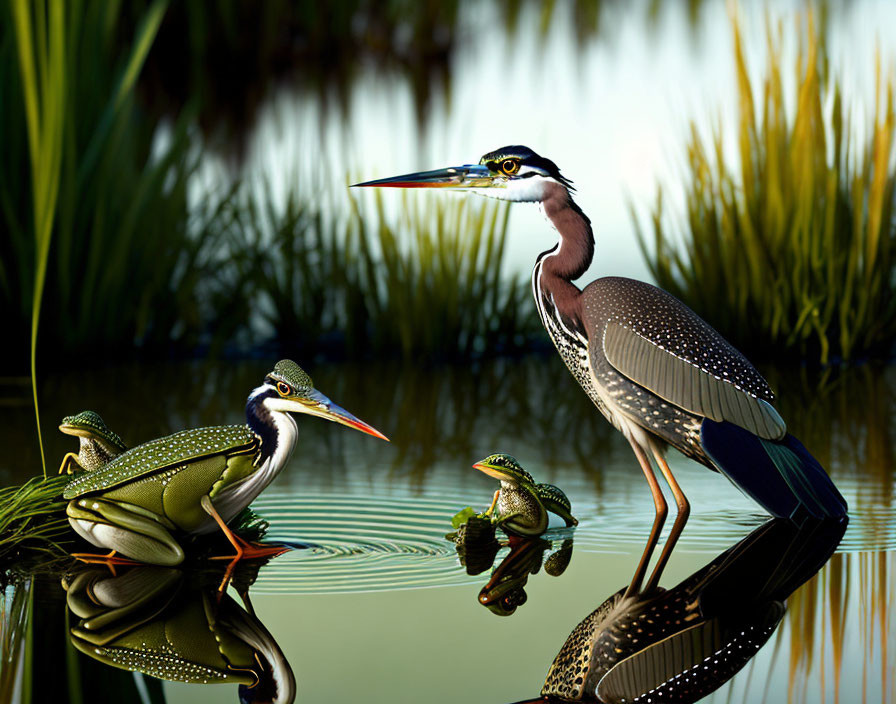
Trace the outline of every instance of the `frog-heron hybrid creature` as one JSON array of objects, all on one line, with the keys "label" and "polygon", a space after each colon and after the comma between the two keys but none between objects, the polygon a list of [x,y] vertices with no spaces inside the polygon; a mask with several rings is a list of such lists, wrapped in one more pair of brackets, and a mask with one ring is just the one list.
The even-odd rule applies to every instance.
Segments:
[{"label": "frog-heron hybrid creature", "polygon": [[283,551],[283,547],[257,546],[245,542],[227,527],[269,484],[288,463],[299,434],[292,414],[315,415],[387,441],[383,434],[336,404],[315,388],[310,377],[292,360],[280,360],[246,400],[246,424],[186,430],[130,448],[96,470],[80,473],[65,488],[62,497],[69,501],[66,511],[71,527],[89,543],[112,551],[108,556],[74,555],[88,561],[117,559],[115,553],[147,563],[168,566],[180,564],[186,557],[178,536],[207,534],[220,529],[236,551],[235,559],[271,556]]},{"label": "frog-heron hybrid creature", "polygon": [[774,516],[801,520],[845,515],[848,506],[824,470],[796,438],[786,432],[786,424],[772,405],[774,396],[766,381],[743,355],[681,301],[653,285],[622,277],[601,277],[581,290],[572,282],[584,274],[594,257],[594,239],[590,220],[572,198],[574,187],[554,163],[524,146],[508,146],[485,154],[478,163],[375,180],[356,185],[370,187],[443,188],[465,191],[509,201],[538,203],[559,236],[558,244],[538,255],[532,275],[532,287],[539,315],[564,362],[601,412],[628,439],[649,484],[657,510],[651,534],[628,592],[638,591],[667,514],[667,506],[649,459],[652,454],[675,497],[679,514],[644,591],[653,590],[689,515],[689,504],[664,458],[665,450],[670,445],[711,469],[721,472]]}]

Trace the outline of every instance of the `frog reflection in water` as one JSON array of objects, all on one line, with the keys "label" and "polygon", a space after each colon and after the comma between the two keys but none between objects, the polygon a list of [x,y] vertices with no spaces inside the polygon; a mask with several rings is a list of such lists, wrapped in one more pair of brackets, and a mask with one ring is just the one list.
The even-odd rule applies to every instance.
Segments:
[{"label": "frog reflection in water", "polygon": [[[104,567],[86,566],[62,580],[71,617],[70,640],[81,653],[114,668],[139,672],[164,680],[200,684],[234,684],[239,686],[239,701],[244,702],[269,702],[288,704],[295,699],[296,686],[294,674],[274,638],[253,613],[246,596],[247,609],[242,608],[227,594],[216,591],[220,570],[201,572],[154,566],[124,567],[114,576]],[[235,577],[235,585],[254,580],[261,562],[242,563]]]},{"label": "frog reflection in water", "polygon": [[490,517],[497,507],[496,523],[500,528],[515,534],[525,536],[537,536],[545,532],[549,524],[549,513],[554,513],[564,520],[566,526],[576,526],[578,522],[572,515],[570,502],[562,490],[552,484],[536,484],[533,478],[511,455],[496,453],[476,463],[473,467],[500,481],[502,486],[495,492],[492,503],[484,514]]},{"label": "frog reflection in water", "polygon": [[827,562],[844,534],[846,518],[822,522],[807,522],[798,527],[787,519],[772,519],[672,589],[657,588],[644,593],[627,594],[624,588],[609,598],[574,629],[548,671],[541,698],[528,701],[639,702],[695,702],[724,684],[750,660],[776,629],[785,612],[784,600]]},{"label": "frog reflection in water", "polygon": [[99,414],[90,410],[86,410],[64,418],[58,427],[61,433],[79,438],[79,450],[77,454],[70,452],[65,455],[58,473],[74,474],[78,472],[97,470],[128,449],[120,437],[109,429]]},{"label": "frog reflection in water", "polygon": [[525,588],[530,575],[537,574],[543,565],[546,573],[556,577],[562,575],[571,561],[573,542],[572,538],[564,539],[560,548],[544,557],[554,546],[555,541],[546,540],[539,537],[528,537],[509,535],[507,541],[499,542],[495,537],[495,524],[482,517],[472,516],[455,532],[445,537],[454,542],[461,563],[470,575],[479,574],[492,567],[500,549],[509,546],[509,552],[492,572],[488,581],[478,593],[478,602],[496,615],[509,616],[528,599]]}]

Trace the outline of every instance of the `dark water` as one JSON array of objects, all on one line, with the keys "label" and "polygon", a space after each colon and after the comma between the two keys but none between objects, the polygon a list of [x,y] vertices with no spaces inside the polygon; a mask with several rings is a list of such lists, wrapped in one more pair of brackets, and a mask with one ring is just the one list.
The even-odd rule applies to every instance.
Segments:
[{"label": "dark water", "polygon": [[[608,427],[554,357],[499,361],[472,369],[404,369],[388,365],[312,367],[316,387],[393,438],[390,445],[316,419],[300,419],[300,442],[289,465],[253,507],[271,522],[269,538],[313,545],[278,557],[249,577],[255,614],[295,676],[297,701],[455,701],[510,702],[537,696],[553,659],[576,624],[629,581],[653,519],[650,494],[624,440]],[[831,560],[790,596],[779,626],[744,668],[706,700],[716,702],[896,701],[896,629],[892,617],[896,560],[896,508],[893,501],[895,370],[862,368],[828,379],[804,378],[799,372],[767,371],[779,393],[781,409],[791,428],[827,467],[851,505],[851,523]],[[445,540],[452,515],[465,506],[486,507],[496,484],[469,466],[494,450],[513,453],[536,478],[564,488],[581,523],[574,531],[555,533],[545,558],[573,537],[572,559],[560,577],[541,567],[525,584],[527,599],[509,618],[498,617],[477,601],[491,571],[471,576],[460,566],[454,544]],[[51,421],[82,408],[94,408],[131,444],[184,427],[239,422],[244,395],[262,378],[268,364],[254,363],[113,368],[51,377],[43,392],[51,469],[72,444],[55,432]],[[767,519],[726,480],[677,455],[670,462],[692,504],[692,515],[661,583],[670,588],[715,560]],[[34,658],[62,658],[71,672],[114,680],[118,671],[78,656],[63,636],[79,619],[65,616],[65,593],[56,574],[17,587],[38,611],[29,646]],[[5,443],[22,445],[22,452],[1,462],[3,483],[19,482],[39,467],[29,408],[13,388],[1,409]],[[4,603],[4,693],[28,670],[16,658],[15,589],[9,588]],[[236,686],[165,683],[164,701],[238,701]],[[200,606],[221,578],[213,574],[191,593],[198,601],[177,618],[201,632]],[[128,676],[123,688],[137,686],[152,700],[154,686]],[[232,590],[234,617],[221,623],[242,623],[247,619]],[[115,612],[113,623],[131,623],[133,608]],[[751,574],[781,560],[771,553]],[[126,601],[147,590],[130,586]],[[114,579],[101,570],[95,579]],[[176,579],[196,582],[188,573]]]}]

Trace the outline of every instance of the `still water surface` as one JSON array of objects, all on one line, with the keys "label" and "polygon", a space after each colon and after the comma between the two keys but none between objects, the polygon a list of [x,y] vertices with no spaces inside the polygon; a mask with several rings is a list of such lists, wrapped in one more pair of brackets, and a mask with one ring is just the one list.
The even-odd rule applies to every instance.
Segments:
[{"label": "still water surface", "polygon": [[[390,445],[315,419],[300,419],[300,441],[291,463],[253,507],[271,522],[269,539],[311,544],[277,558],[260,570],[250,591],[255,611],[295,673],[297,701],[434,701],[511,702],[537,696],[551,662],[576,624],[629,581],[653,519],[651,496],[624,440],[609,428],[553,356],[487,363],[473,369],[410,370],[388,365],[317,365],[311,369],[316,387],[393,438]],[[796,371],[765,370],[779,393],[781,410],[792,429],[829,469],[851,506],[851,520],[845,536],[828,564],[788,599],[788,610],[764,648],[707,702],[896,702],[896,629],[892,617],[896,563],[896,507],[894,503],[894,370],[865,367],[820,382]],[[453,544],[445,540],[452,515],[465,506],[486,507],[497,484],[469,466],[494,450],[513,453],[536,478],[564,488],[578,520],[569,567],[558,577],[541,568],[526,584],[527,601],[510,617],[498,617],[476,601],[490,573],[471,576],[461,567]],[[47,382],[45,424],[83,407],[96,409],[131,445],[184,427],[240,422],[242,400],[268,369],[266,361],[234,364],[124,367],[55,376]],[[670,462],[692,504],[692,515],[662,581],[669,588],[697,571],[763,523],[765,516],[724,479],[675,454]],[[235,685],[164,684],[166,702],[238,701]],[[31,438],[30,410],[13,389],[1,411],[6,441]],[[21,480],[40,463],[27,441],[21,463],[7,456],[0,464],[4,484]],[[54,638],[65,632],[62,588],[54,578],[39,592],[38,603],[56,603],[61,612]],[[69,448],[64,437],[49,439],[49,458],[60,458]],[[49,649],[59,655],[67,652],[61,642]]]}]

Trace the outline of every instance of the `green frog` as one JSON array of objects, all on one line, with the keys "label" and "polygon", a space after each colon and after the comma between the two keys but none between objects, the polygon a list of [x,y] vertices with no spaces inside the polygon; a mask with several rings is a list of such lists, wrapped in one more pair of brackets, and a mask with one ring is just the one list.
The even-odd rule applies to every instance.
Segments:
[{"label": "green frog", "polygon": [[510,532],[524,536],[540,536],[548,527],[550,512],[560,516],[568,526],[578,523],[571,513],[571,505],[564,492],[554,485],[546,484],[536,484],[531,476],[514,457],[501,453],[496,453],[476,463],[473,467],[501,481],[501,488],[495,492],[491,506],[486,510],[485,515],[490,516],[497,510],[497,525]]},{"label": "green frog", "polygon": [[59,474],[73,474],[84,471],[94,471],[104,466],[113,459],[128,449],[120,437],[109,429],[99,414],[90,410],[86,410],[63,418],[59,426],[61,433],[79,438],[80,447],[78,453],[69,452],[64,457],[59,470]]}]

